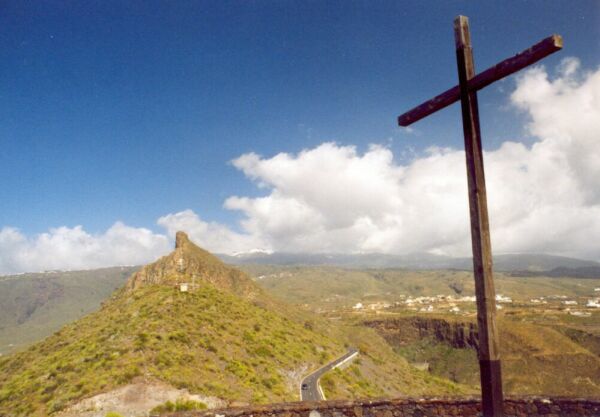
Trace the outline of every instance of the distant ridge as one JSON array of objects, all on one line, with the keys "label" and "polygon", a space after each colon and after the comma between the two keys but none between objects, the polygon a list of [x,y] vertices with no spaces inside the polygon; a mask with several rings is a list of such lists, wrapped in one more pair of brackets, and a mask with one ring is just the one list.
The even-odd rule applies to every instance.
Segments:
[{"label": "distant ridge", "polygon": [[512,272],[511,275],[518,276],[541,276],[558,278],[567,277],[594,279],[600,279],[600,266],[587,266],[583,267],[577,267],[573,268],[567,267],[558,267],[548,271],[520,271]]},{"label": "distant ridge", "polygon": [[126,281],[139,267],[113,267],[90,270],[78,271],[31,273],[0,277],[0,354],[5,354],[20,349],[53,333],[67,323],[98,309],[103,301],[109,297],[115,290],[123,286]]},{"label": "distant ridge", "polygon": [[[225,262],[234,265],[259,264],[265,265],[267,264],[287,266],[332,266],[352,268],[399,268],[421,270],[453,269],[462,270],[472,270],[472,258],[455,258],[447,256],[424,253],[418,253],[403,255],[394,255],[373,253],[369,254],[329,254],[285,253],[277,252],[271,253],[261,252],[259,253],[246,253],[236,256],[221,254],[217,256]],[[553,255],[539,254],[506,254],[494,256],[494,269],[503,272],[527,271],[534,272],[550,271],[559,268],[588,268],[593,267],[600,268],[600,263],[592,261]]]}]

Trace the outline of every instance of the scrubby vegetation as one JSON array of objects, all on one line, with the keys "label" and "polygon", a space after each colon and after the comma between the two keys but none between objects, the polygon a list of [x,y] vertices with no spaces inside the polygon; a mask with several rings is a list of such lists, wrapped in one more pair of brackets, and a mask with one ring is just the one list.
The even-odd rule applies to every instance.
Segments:
[{"label": "scrubby vegetation", "polygon": [[167,412],[179,411],[183,411],[202,410],[207,408],[206,404],[194,400],[178,399],[174,403],[170,401],[165,402],[165,403],[155,407],[150,411],[150,415],[154,415]]},{"label": "scrubby vegetation", "polygon": [[221,291],[206,282],[193,292],[181,293],[169,286],[146,286],[130,295],[119,293],[99,311],[69,326],[25,351],[0,359],[0,413],[9,410],[17,415],[41,415],[61,410],[74,401],[99,391],[106,391],[129,382],[140,376],[157,378],[179,388],[227,399],[265,402],[296,398],[296,387],[288,384],[282,371],[316,366],[345,351],[342,344],[278,314]]},{"label": "scrubby vegetation", "polygon": [[98,309],[102,301],[106,299],[117,289],[122,286],[137,267],[115,267],[84,271],[66,271],[26,274],[15,276],[0,276],[0,354],[6,354],[23,348],[52,334],[64,325]]},{"label": "scrubby vegetation", "polygon": [[[527,394],[582,396],[600,396],[600,358],[578,343],[551,327],[529,323],[501,316],[499,323],[504,388],[506,392],[520,395]],[[460,321],[455,317],[431,316],[429,318],[405,316],[396,318],[369,322],[387,340],[397,353],[405,357],[411,362],[427,362],[431,374],[477,388],[479,384],[479,369],[477,359],[476,346],[460,344],[451,332]],[[464,326],[470,325],[468,319]],[[442,326],[446,323],[451,326]]]},{"label": "scrubby vegetation", "polygon": [[337,369],[324,375],[321,379],[321,386],[327,398],[334,399],[380,397],[394,397],[406,395],[416,396],[425,395],[450,395],[471,394],[476,392],[473,388],[418,370],[410,365],[405,358],[397,354],[393,349],[375,330],[368,328],[359,322],[348,325],[340,325],[340,329],[345,333],[352,344],[360,350],[360,355],[347,368]]},{"label": "scrubby vegetation", "polygon": [[[398,269],[368,269],[360,270],[331,267],[312,267],[250,265],[242,267],[254,275],[260,284],[288,302],[305,305],[341,323],[354,323],[355,328],[360,328],[361,323],[380,320],[399,320],[396,328],[402,330],[401,335],[378,329],[397,355],[405,358],[416,367],[426,369],[409,391],[428,390],[419,385],[426,384],[427,377],[437,377],[436,386],[449,380],[458,384],[446,387],[477,392],[479,388],[479,369],[476,348],[477,340],[458,345],[449,337],[456,323],[475,323],[475,305],[474,301],[455,304],[451,301],[407,303],[408,298],[446,296],[455,298],[474,295],[474,281],[471,273],[466,271],[410,271]],[[496,293],[511,297],[514,301],[500,306],[498,315],[503,363],[503,379],[505,391],[514,394],[585,396],[600,396],[600,312],[585,308],[586,300],[594,297],[596,288],[600,287],[600,279],[563,277],[519,276],[515,274],[495,273]],[[366,384],[375,380],[372,375],[378,367],[376,361],[363,354],[363,363],[351,380],[350,373],[333,372],[322,379],[322,388],[334,398],[345,398],[353,396],[378,396],[381,387],[387,387],[389,392],[402,392],[402,388],[389,387],[394,383],[380,383],[374,388]],[[571,312],[563,300],[576,300]],[[427,328],[417,328],[419,320],[429,322]],[[458,305],[457,313],[449,309]],[[577,310],[586,312],[578,317]],[[434,321],[446,326],[436,326]],[[363,308],[353,309],[354,304]],[[367,366],[372,359],[375,364]]]},{"label": "scrubby vegetation", "polygon": [[[83,399],[135,382],[160,381],[189,392],[236,402],[261,403],[298,400],[298,386],[302,377],[345,352],[351,346],[359,349],[360,356],[345,369],[337,369],[322,377],[321,384],[328,399],[409,395],[477,394],[477,366],[473,342],[457,347],[439,335],[450,335],[458,322],[468,316],[440,316],[437,323],[453,322],[428,335],[418,330],[415,337],[404,340],[387,327],[379,328],[371,323],[382,318],[374,311],[356,312],[347,305],[356,301],[393,299],[403,293],[418,295],[448,291],[463,294],[472,292],[472,278],[464,271],[441,271],[435,279],[430,279],[433,272],[413,272],[394,270],[347,271],[336,268],[289,268],[259,267],[273,274],[258,281],[289,301],[326,308],[327,313],[321,316],[276,300],[241,271],[232,269],[191,243],[185,235],[178,234],[178,246],[173,253],[146,267],[136,274],[97,311],[63,328],[55,334],[23,351],[0,358],[0,414],[39,417],[59,412]],[[578,318],[566,314],[564,321],[557,321],[545,314],[543,324],[514,308],[500,320],[506,391],[516,393],[569,394],[598,395],[599,358],[587,349],[598,349],[597,335]],[[536,281],[544,291],[590,292],[590,282]],[[204,404],[183,400],[161,404],[154,412],[163,412],[202,408]],[[523,282],[506,277],[499,280],[498,289],[525,292]],[[408,319],[412,313],[394,308],[384,312],[387,319]],[[429,370],[419,370],[408,362],[429,362]],[[178,283],[194,283],[187,292],[180,292]],[[418,321],[411,319],[402,326],[404,333]],[[559,390],[560,385],[573,390]]]},{"label": "scrubby vegetation", "polygon": [[404,358],[396,354],[373,330],[351,324],[327,327],[326,320],[267,298],[247,300],[201,280],[193,291],[182,293],[174,286],[148,285],[131,292],[120,290],[98,311],[64,328],[47,339],[24,351],[0,359],[0,414],[9,411],[18,416],[42,416],[60,411],[81,399],[125,385],[137,379],[158,379],[175,387],[227,400],[257,403],[297,400],[299,378],[346,351],[352,345],[361,349],[361,359],[349,372],[343,371],[331,377],[339,396],[368,396],[410,394],[441,394],[465,392],[460,386],[436,378],[411,368]]},{"label": "scrubby vegetation", "polygon": [[[256,281],[276,296],[290,303],[305,304],[324,310],[351,306],[356,303],[382,300],[395,301],[401,296],[434,296],[440,294],[463,296],[474,295],[474,280],[471,272],[455,270],[414,271],[402,269],[348,269],[336,267],[313,266],[309,267],[298,266],[244,265],[241,268],[256,277],[262,277]],[[517,300],[527,300],[531,298],[556,294],[562,294],[568,296],[579,296],[592,294],[594,287],[600,286],[600,279],[531,277],[516,276],[512,274],[496,272],[494,276],[497,293],[510,296]]]}]

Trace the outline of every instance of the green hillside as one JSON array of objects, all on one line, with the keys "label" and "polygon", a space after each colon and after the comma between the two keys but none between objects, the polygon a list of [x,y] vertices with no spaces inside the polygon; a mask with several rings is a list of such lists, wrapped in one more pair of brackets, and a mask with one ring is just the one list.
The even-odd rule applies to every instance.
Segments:
[{"label": "green hillside", "polygon": [[[348,269],[333,267],[287,267],[263,265],[246,265],[239,267],[255,277],[256,282],[278,297],[290,303],[305,304],[321,309],[349,307],[358,302],[387,300],[392,302],[398,300],[400,296],[434,296],[439,294],[464,295],[474,295],[474,280],[471,272],[448,270],[424,271],[415,271],[399,269]],[[558,294],[575,297],[594,295],[594,287],[600,287],[600,279],[533,277],[514,276],[501,273],[494,273],[496,293],[507,295],[518,301],[527,300],[531,298]]]},{"label": "green hillside", "polygon": [[[290,267],[262,265],[245,265],[240,268],[253,275],[260,286],[286,302],[297,304],[307,304],[316,309],[327,309],[351,306],[358,302],[387,300],[394,301],[401,295],[411,296],[448,294],[473,295],[473,285],[472,273],[464,271],[411,271],[399,269],[348,269],[332,267]],[[0,277],[0,354],[6,354],[21,349],[51,334],[62,326],[98,309],[102,301],[109,297],[112,292],[124,284],[129,276],[140,267],[117,267],[94,270],[27,274],[15,276]],[[515,276],[511,274],[495,273],[495,279],[498,292],[519,300],[555,294],[570,296],[583,296],[593,294],[593,288],[600,287],[600,279],[559,278],[536,276]],[[205,264],[203,273],[195,278],[217,277],[225,271],[232,270],[211,256],[210,266]],[[207,253],[198,248],[198,256],[208,257]],[[172,261],[171,269],[176,268],[176,262]],[[259,291],[255,285],[253,291]]]},{"label": "green hillside", "polygon": [[[446,295],[455,298],[474,295],[474,281],[471,273],[464,271],[411,271],[395,269],[377,270],[358,270],[328,267],[287,267],[254,265],[242,267],[254,276],[256,281],[273,293],[291,303],[304,305],[329,317],[337,317],[339,322],[353,322],[357,327],[361,323],[386,323],[390,326],[373,326],[395,352],[417,366],[428,364],[429,374],[477,389],[479,384],[479,370],[476,350],[471,346],[458,346],[447,334],[453,335],[452,323],[475,323],[475,302],[434,301],[429,300],[409,305],[404,302],[410,297]],[[515,395],[524,394],[580,396],[600,396],[600,347],[600,312],[585,308],[585,303],[596,294],[594,288],[600,287],[600,280],[590,279],[517,276],[495,273],[496,293],[511,297],[515,302],[502,304],[498,314],[503,358],[505,391]],[[338,386],[356,370],[351,368],[350,372],[329,374],[323,381],[324,389],[329,388],[335,398],[342,398],[348,393]],[[564,300],[577,300],[576,305],[565,305]],[[583,311],[587,315],[571,315],[572,311]],[[350,308],[360,302],[364,308],[357,309]],[[450,312],[451,306],[457,306],[457,312]],[[543,304],[538,301],[542,297],[547,297]],[[430,303],[433,311],[425,310]],[[369,309],[369,302],[377,308]],[[355,373],[365,374],[359,368]]]},{"label": "green hillside", "polygon": [[114,267],[87,271],[62,271],[26,274],[0,277],[0,354],[5,354],[22,348],[51,334],[64,325],[99,308],[102,301],[109,297],[117,288],[121,287],[137,267]]},{"label": "green hillside", "polygon": [[[500,316],[499,323],[500,348],[502,360],[504,389],[508,393],[519,395],[527,394],[594,397],[600,396],[600,357],[554,328],[514,320]],[[415,316],[406,315],[393,318],[369,320],[366,324],[373,328],[389,342],[396,352],[404,356],[411,362],[428,363],[432,374],[474,387],[479,387],[479,372],[476,347],[477,342],[475,321],[462,318],[432,315],[426,316]],[[475,329],[472,339],[467,336],[471,334],[471,329]]]},{"label": "green hillside", "polygon": [[53,336],[25,351],[0,359],[0,412],[14,412],[18,415],[41,415],[60,410],[70,403],[92,393],[105,391],[130,382],[137,377],[156,378],[176,386],[226,399],[259,402],[276,401],[294,397],[298,389],[287,382],[281,371],[316,366],[344,351],[343,345],[274,313],[219,290],[207,283],[200,283],[196,291],[184,294],[168,286],[145,287],[128,297],[122,290],[100,310],[71,325],[67,326]]},{"label": "green hillside", "polygon": [[[226,266],[178,233],[175,252],[140,270],[97,311],[65,327],[55,334],[25,350],[0,358],[0,416],[44,416],[66,409],[84,399],[130,384],[157,381],[194,393],[229,401],[258,403],[297,400],[300,379],[314,369],[345,352],[350,345],[360,347],[361,358],[354,373],[337,383],[336,390],[347,397],[361,396],[462,393],[469,390],[456,384],[415,370],[378,335],[372,330],[350,325],[334,324],[301,309],[294,308],[272,298],[243,272]],[[188,292],[181,292],[182,283],[188,283]]]}]

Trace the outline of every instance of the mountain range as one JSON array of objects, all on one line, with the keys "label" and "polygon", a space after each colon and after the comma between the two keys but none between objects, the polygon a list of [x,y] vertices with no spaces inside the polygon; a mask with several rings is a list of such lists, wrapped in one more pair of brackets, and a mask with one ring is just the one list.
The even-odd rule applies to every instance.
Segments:
[{"label": "mountain range", "polygon": [[83,271],[58,271],[39,273],[32,273],[0,277],[0,355],[22,348],[51,334],[67,323],[92,312],[98,309],[103,301],[109,297],[112,292],[121,287],[130,275],[140,267],[113,267]]},{"label": "mountain range", "polygon": [[[253,251],[245,253],[239,253],[234,256],[222,254],[217,255],[223,262],[234,265],[260,264],[265,265],[308,266],[334,266],[352,268],[400,268],[418,270],[452,269],[465,270],[472,270],[472,258],[461,258],[425,253],[419,253],[403,255],[395,255],[374,253],[368,254],[320,254]],[[539,272],[552,270],[556,268],[566,268],[565,272],[574,268],[597,268],[600,272],[600,262],[567,257],[543,254],[504,254],[494,256],[494,270],[506,272],[520,271]]]},{"label": "mountain range", "polygon": [[[0,355],[18,350],[51,334],[65,324],[97,309],[104,300],[116,289],[123,285],[132,273],[139,270],[140,266],[124,266],[83,271],[53,271],[41,273],[31,273],[9,276],[0,276]],[[253,266],[277,265],[287,267],[304,267],[327,266],[351,269],[382,269],[395,268],[418,271],[450,269],[469,272],[472,261],[468,258],[456,258],[427,254],[402,255],[366,254],[345,255],[328,254],[277,253],[262,251],[253,251],[234,255],[217,255],[224,262],[251,271],[257,276],[267,273]],[[516,277],[555,277],[600,278],[600,263],[572,258],[540,254],[517,254],[513,255],[499,255],[494,257],[494,270]],[[346,274],[349,280],[352,274]],[[178,265],[170,265],[171,269]]]}]

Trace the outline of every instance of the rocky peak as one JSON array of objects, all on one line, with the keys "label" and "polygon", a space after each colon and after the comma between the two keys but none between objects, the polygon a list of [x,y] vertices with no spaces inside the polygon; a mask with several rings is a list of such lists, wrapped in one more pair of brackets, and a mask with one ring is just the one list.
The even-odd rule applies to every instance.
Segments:
[{"label": "rocky peak", "polygon": [[178,286],[184,283],[198,283],[207,282],[223,290],[247,297],[253,297],[259,290],[252,280],[243,272],[222,263],[218,258],[194,244],[185,232],[177,231],[175,239],[175,250],[168,255],[161,258],[155,262],[145,266],[139,271],[131,276],[126,285],[127,291],[134,291],[142,286],[157,285]]},{"label": "rocky peak", "polygon": [[183,248],[185,244],[190,242],[188,236],[185,232],[181,231],[177,231],[176,233],[175,246],[176,249],[181,248]]}]

